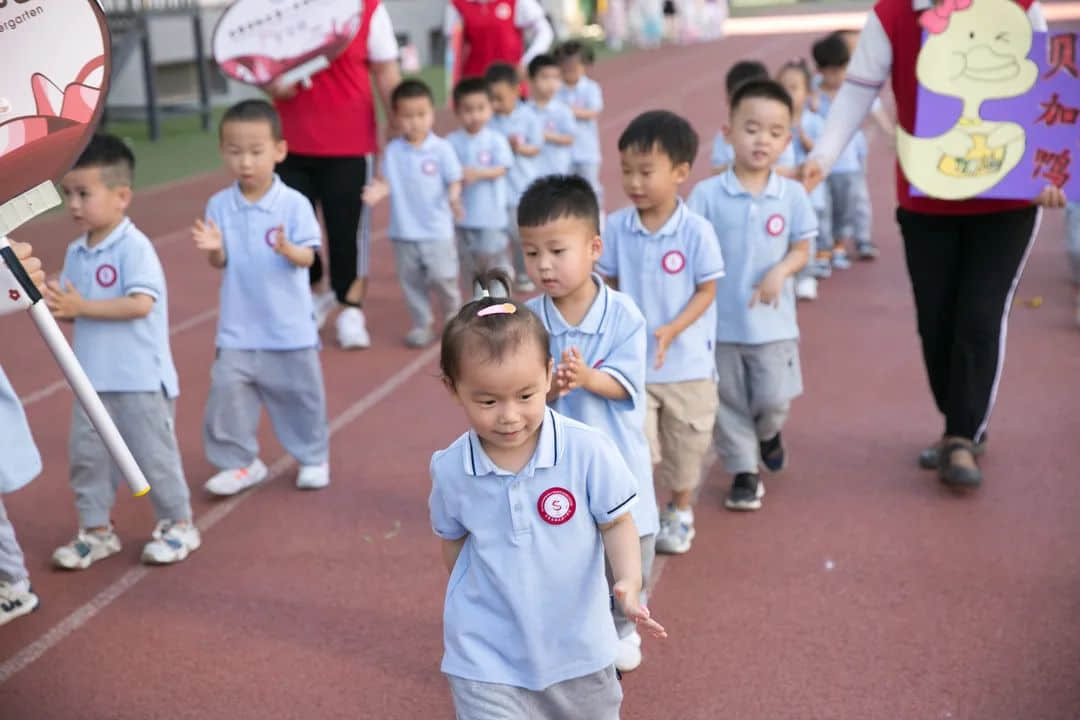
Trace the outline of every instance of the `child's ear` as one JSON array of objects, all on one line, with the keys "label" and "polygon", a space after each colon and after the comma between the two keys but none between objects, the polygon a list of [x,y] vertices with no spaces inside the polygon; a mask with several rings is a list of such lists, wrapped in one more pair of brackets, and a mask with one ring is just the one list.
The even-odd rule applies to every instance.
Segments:
[{"label": "child's ear", "polygon": [[598,234],[593,237],[589,247],[591,255],[597,260],[602,254],[603,248],[603,243],[602,236]]},{"label": "child's ear", "polygon": [[691,172],[691,165],[687,162],[683,162],[673,166],[673,178],[676,184],[681,184],[687,181]]},{"label": "child's ear", "polygon": [[554,363],[554,359],[549,356],[546,367],[546,372],[545,395],[550,392],[553,379]]},{"label": "child's ear", "polygon": [[288,149],[287,140],[282,139],[275,142],[275,164],[282,162],[288,154]]},{"label": "child's ear", "polygon": [[445,389],[449,392],[456,402],[461,403],[460,397],[458,396],[454,382],[451,378],[442,375],[441,381]]}]

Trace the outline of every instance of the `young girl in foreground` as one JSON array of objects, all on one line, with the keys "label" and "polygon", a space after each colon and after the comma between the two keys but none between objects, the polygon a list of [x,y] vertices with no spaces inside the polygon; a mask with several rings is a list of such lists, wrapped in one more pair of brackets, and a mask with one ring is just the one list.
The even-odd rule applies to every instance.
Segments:
[{"label": "young girl in foreground", "polygon": [[604,551],[613,567],[615,597],[628,617],[659,638],[667,634],[638,602],[642,582],[638,535],[629,511],[637,499],[637,482],[610,440],[600,432],[556,413],[545,405],[553,374],[548,338],[541,321],[524,306],[506,299],[509,279],[495,270],[479,280],[479,297],[464,306],[443,331],[441,365],[444,383],[463,408],[471,429],[446,449],[435,453],[430,464],[433,487],[429,502],[433,530],[442,540],[442,554],[450,575],[445,603],[443,672],[447,675],[458,720],[514,720],[524,717],[617,720],[623,695],[613,666],[617,645],[604,569]]}]

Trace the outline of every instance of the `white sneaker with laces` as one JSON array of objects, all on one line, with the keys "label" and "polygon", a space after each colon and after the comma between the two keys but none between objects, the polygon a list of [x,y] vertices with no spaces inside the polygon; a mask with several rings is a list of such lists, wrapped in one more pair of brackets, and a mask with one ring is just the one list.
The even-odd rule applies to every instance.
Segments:
[{"label": "white sneaker with laces", "polygon": [[212,494],[222,496],[234,495],[255,485],[265,480],[268,474],[268,469],[260,459],[256,458],[247,468],[224,470],[209,479],[205,485],[205,489]]},{"label": "white sneaker with laces", "polygon": [[314,309],[317,326],[320,330],[324,327],[329,315],[337,305],[337,299],[335,294],[331,291],[320,293],[313,293]]},{"label": "white sneaker with laces", "polygon": [[192,522],[179,523],[169,520],[161,520],[157,524],[152,534],[152,540],[145,545],[141,557],[143,563],[157,565],[173,564],[184,560],[192,552],[199,548],[201,544],[201,537],[198,530]]},{"label": "white sneaker with laces", "polygon": [[67,544],[56,549],[52,557],[53,564],[58,568],[72,570],[88,568],[91,564],[121,551],[121,544],[118,537],[111,528],[103,532],[99,532],[80,529],[76,537]]},{"label": "white sneaker with laces", "polygon": [[798,300],[812,301],[817,299],[818,295],[818,283],[816,278],[808,276],[798,279],[795,286],[795,295]]},{"label": "white sneaker with laces", "polygon": [[631,672],[639,667],[643,659],[642,651],[640,646],[641,642],[640,636],[636,631],[629,636],[618,640],[615,664],[616,669],[621,672]]},{"label": "white sneaker with laces", "polygon": [[33,592],[28,580],[24,580],[14,583],[0,582],[0,626],[8,622],[31,612],[39,606],[39,599]]},{"label": "white sneaker with laces", "polygon": [[366,325],[365,315],[361,309],[351,306],[344,308],[337,318],[336,325],[339,343],[343,349],[365,349],[370,347],[371,341]]},{"label": "white sneaker with laces", "polygon": [[321,489],[326,487],[330,484],[329,465],[327,464],[313,466],[301,466],[296,481],[296,487],[303,490],[314,489]]}]

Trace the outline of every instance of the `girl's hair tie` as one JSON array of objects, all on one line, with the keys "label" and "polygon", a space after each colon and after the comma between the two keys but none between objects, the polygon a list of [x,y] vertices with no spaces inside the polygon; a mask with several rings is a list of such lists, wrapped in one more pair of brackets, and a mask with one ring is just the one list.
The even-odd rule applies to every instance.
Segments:
[{"label": "girl's hair tie", "polygon": [[515,314],[518,308],[512,303],[503,303],[488,306],[478,311],[477,316],[482,317],[504,314]]}]

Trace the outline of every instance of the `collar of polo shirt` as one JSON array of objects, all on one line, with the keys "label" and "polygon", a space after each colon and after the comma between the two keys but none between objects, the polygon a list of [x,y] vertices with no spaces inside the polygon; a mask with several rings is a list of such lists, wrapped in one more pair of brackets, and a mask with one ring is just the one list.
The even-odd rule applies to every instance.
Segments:
[{"label": "collar of polo shirt", "polygon": [[232,195],[236,210],[253,209],[257,209],[267,213],[273,212],[277,202],[277,198],[284,186],[277,173],[274,173],[271,188],[256,202],[252,203],[247,200],[240,189],[238,181],[233,184],[232,188],[233,192]]},{"label": "collar of polo shirt", "polygon": [[686,210],[684,202],[680,196],[677,200],[677,206],[672,215],[659,230],[654,233],[645,228],[640,219],[640,213],[635,209],[627,215],[628,231],[641,235],[652,237],[658,237],[671,236],[677,234],[686,216]]},{"label": "collar of polo shirt", "polygon": [[[733,196],[745,195],[749,197],[750,193],[741,183],[736,176],[733,169],[729,168],[720,177],[720,183],[725,192]],[[782,198],[784,194],[784,184],[780,176],[774,171],[772,171],[763,193],[764,197]]]},{"label": "collar of polo shirt", "polygon": [[594,273],[590,277],[598,287],[598,293],[580,325],[573,327],[568,325],[548,295],[544,294],[541,309],[544,315],[543,320],[551,335],[562,335],[573,330],[586,334],[597,334],[602,326],[608,310],[609,302],[609,288],[598,274]]},{"label": "collar of polo shirt", "polygon": [[[563,450],[562,443],[563,432],[560,417],[549,407],[545,412],[545,417],[540,430],[540,436],[534,454],[527,465],[517,475],[533,476],[535,470],[555,467]],[[475,429],[470,429],[468,435],[468,444],[463,460],[464,471],[471,476],[497,475],[504,476],[512,476],[516,474],[500,468],[492,461],[484,450]]]},{"label": "collar of polo shirt", "polygon": [[131,224],[131,220],[126,215],[117,227],[100,243],[92,248],[88,244],[88,234],[84,234],[76,240],[76,245],[80,250],[97,253],[105,250],[117,242],[127,231]]}]

